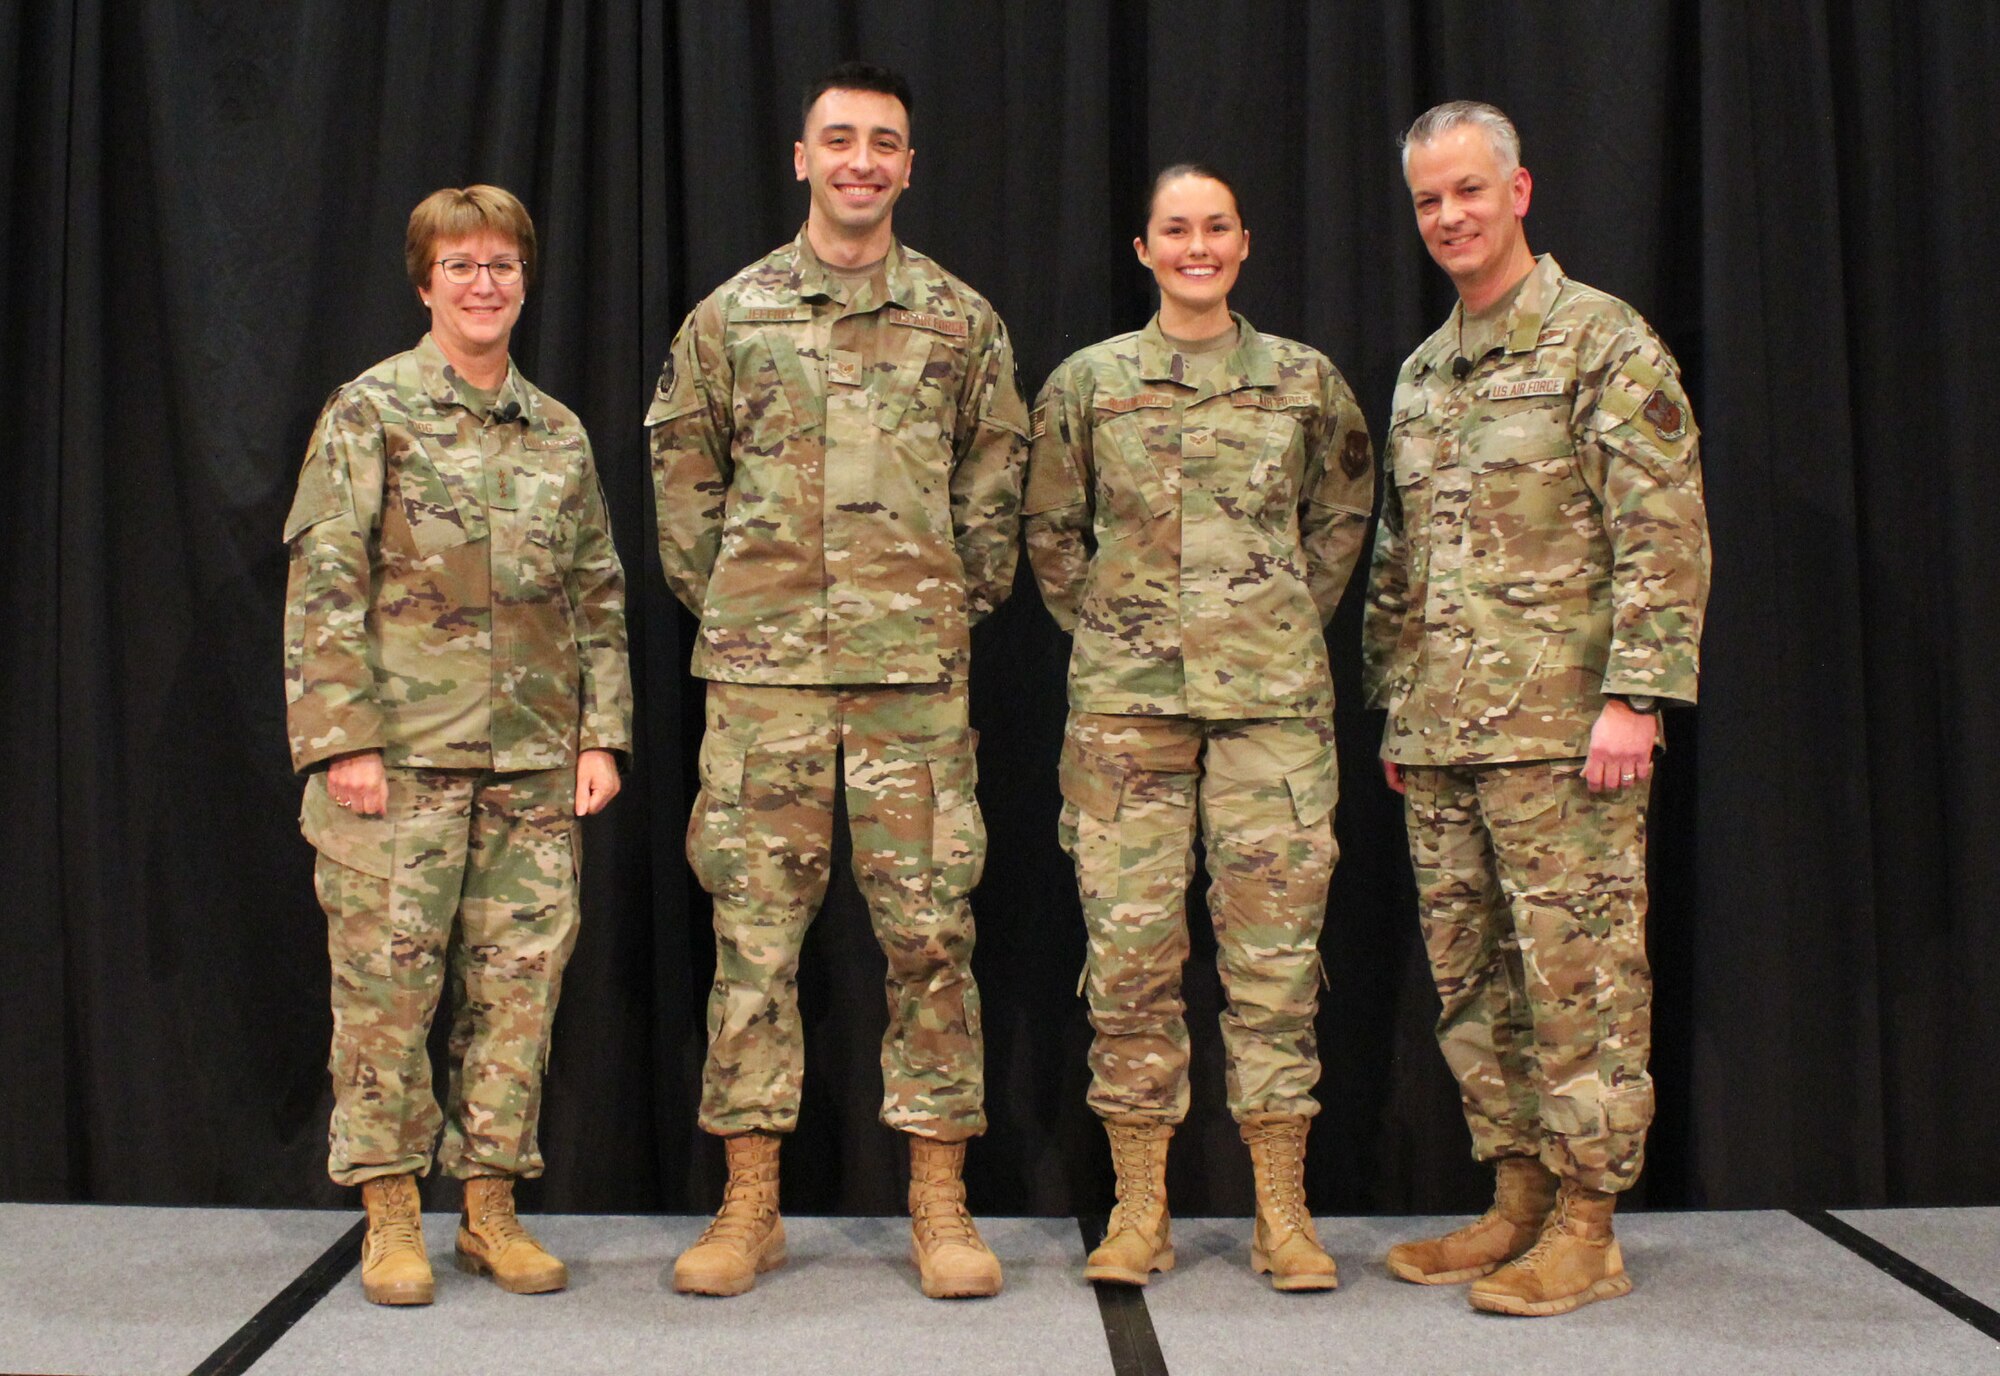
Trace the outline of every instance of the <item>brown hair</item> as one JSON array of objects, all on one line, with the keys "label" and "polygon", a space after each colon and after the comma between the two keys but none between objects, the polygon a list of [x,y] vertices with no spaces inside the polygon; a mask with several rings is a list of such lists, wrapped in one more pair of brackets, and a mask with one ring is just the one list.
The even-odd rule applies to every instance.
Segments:
[{"label": "brown hair", "polygon": [[428,285],[438,243],[488,231],[513,241],[523,262],[523,286],[533,283],[536,267],[536,238],[532,219],[521,201],[503,188],[484,183],[460,188],[442,188],[423,199],[411,213],[406,234],[406,267],[411,284],[421,293]]},{"label": "brown hair", "polygon": [[1213,181],[1221,185],[1231,196],[1232,203],[1236,204],[1239,222],[1241,218],[1240,202],[1235,188],[1228,178],[1209,165],[1198,162],[1178,162],[1162,168],[1153,179],[1147,193],[1139,227],[1139,237],[1144,238],[1149,230],[1151,218],[1159,193],[1168,183],[1183,177],[1195,177]]}]

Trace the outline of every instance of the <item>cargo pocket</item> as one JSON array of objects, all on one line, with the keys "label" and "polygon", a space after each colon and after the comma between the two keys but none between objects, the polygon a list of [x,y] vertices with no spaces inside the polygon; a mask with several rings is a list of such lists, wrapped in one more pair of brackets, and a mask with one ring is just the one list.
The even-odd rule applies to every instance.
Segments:
[{"label": "cargo pocket", "polygon": [[928,761],[932,792],[932,878],[934,895],[940,903],[957,902],[970,894],[982,878],[987,850],[987,833],[976,795],[978,732],[969,730],[963,736],[940,742]]},{"label": "cargo pocket", "polygon": [[1338,777],[1337,760],[1333,750],[1328,749],[1308,764],[1288,772],[1285,777],[1296,817],[1301,826],[1312,827],[1328,819],[1334,810],[1338,799]]},{"label": "cargo pocket", "polygon": [[1122,846],[1117,823],[1125,785],[1125,775],[1115,765],[1065,740],[1059,763],[1059,788],[1063,800],[1061,833],[1075,866],[1080,895],[1087,907],[1091,902],[1116,903],[1121,877]]},{"label": "cargo pocket", "polygon": [[338,864],[384,881],[393,876],[395,825],[388,815],[364,815],[339,807],[331,797],[325,771],[317,771],[307,781],[300,817],[301,832],[320,854]]},{"label": "cargo pocket", "polygon": [[690,815],[686,839],[686,853],[692,872],[705,891],[714,896],[739,889],[746,873],[745,850],[748,841],[740,802],[747,757],[746,746],[712,730],[703,737],[699,758],[700,787]]}]

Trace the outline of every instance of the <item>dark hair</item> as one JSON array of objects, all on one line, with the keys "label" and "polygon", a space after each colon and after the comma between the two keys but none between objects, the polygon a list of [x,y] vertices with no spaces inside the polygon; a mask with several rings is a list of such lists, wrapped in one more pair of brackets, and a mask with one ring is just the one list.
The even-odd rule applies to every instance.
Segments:
[{"label": "dark hair", "polygon": [[829,90],[851,90],[868,91],[891,96],[900,101],[908,118],[914,119],[914,104],[909,82],[900,72],[884,66],[860,61],[849,61],[837,65],[805,88],[800,105],[800,118],[802,132],[819,97]]},{"label": "dark hair", "polygon": [[1161,169],[1153,179],[1146,197],[1139,226],[1139,237],[1144,237],[1150,224],[1151,216],[1160,190],[1168,183],[1179,178],[1192,176],[1215,181],[1228,190],[1241,218],[1241,203],[1234,186],[1228,178],[1208,164],[1196,162],[1178,162]]}]

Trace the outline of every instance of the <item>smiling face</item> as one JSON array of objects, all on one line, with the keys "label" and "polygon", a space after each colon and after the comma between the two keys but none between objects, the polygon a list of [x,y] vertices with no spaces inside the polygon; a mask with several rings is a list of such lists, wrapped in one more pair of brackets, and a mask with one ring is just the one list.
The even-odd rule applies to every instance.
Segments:
[{"label": "smiling face", "polygon": [[460,374],[478,386],[490,385],[481,379],[493,376],[496,363],[503,376],[511,331],[520,315],[525,298],[525,282],[518,279],[507,287],[495,284],[488,270],[479,270],[471,282],[459,285],[447,281],[439,261],[457,257],[488,263],[501,258],[521,257],[516,241],[487,229],[472,235],[439,240],[433,252],[434,260],[421,298],[431,312],[431,335]]},{"label": "smiling face", "polygon": [[891,215],[896,200],[909,184],[913,152],[909,140],[909,119],[901,101],[886,93],[835,88],[822,93],[808,114],[803,138],[794,145],[795,176],[811,185],[811,202],[807,227],[809,240],[822,258],[846,265],[868,262],[887,253],[892,237]]},{"label": "smiling face", "polygon": [[1503,168],[1489,137],[1475,125],[1462,123],[1429,142],[1409,146],[1406,173],[1421,236],[1433,259],[1450,275],[1467,309],[1477,311],[1495,302],[1533,269],[1533,258],[1526,244],[1522,221],[1528,211],[1533,181],[1524,167]]},{"label": "smiling face", "polygon": [[1152,271],[1161,289],[1161,329],[1184,338],[1206,338],[1222,332],[1229,323],[1227,297],[1249,252],[1249,233],[1242,225],[1233,193],[1226,184],[1209,177],[1185,174],[1160,185],[1154,195],[1145,235],[1133,242],[1139,261]]}]

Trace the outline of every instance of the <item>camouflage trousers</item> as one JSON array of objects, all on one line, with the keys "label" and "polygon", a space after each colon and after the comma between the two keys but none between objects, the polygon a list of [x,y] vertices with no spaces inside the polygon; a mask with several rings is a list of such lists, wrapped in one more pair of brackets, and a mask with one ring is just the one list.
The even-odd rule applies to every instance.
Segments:
[{"label": "camouflage trousers", "polygon": [[979,995],[971,970],[975,931],[968,897],[982,871],[987,839],[976,796],[975,736],[967,728],[967,694],[962,682],[880,687],[763,686],[712,682],[708,687],[698,795],[688,825],[687,853],[695,875],[712,896],[718,960],[707,1008],[708,1047],[699,1122],[709,1133],[788,1132],[796,1125],[805,1063],[797,984],[801,944],[829,886],[837,762],[844,782],[854,873],[886,960],[888,1023],[881,1043],[882,1121],[896,1129],[950,1141],[978,1134],[986,1127]]},{"label": "camouflage trousers", "polygon": [[1252,1113],[1316,1114],[1311,1091],[1320,1076],[1315,1024],[1321,970],[1318,945],[1337,848],[1332,825],[1339,781],[1330,720],[1323,718],[1206,721],[1177,716],[1127,716],[1071,712],[1061,762],[1060,842],[1075,862],[1088,939],[1086,974],[1093,1037],[1089,1104],[1098,1115],[1141,1114],[1179,1123],[1187,1114],[1189,1045],[1180,980],[1189,951],[1186,906],[1197,820],[1207,852],[1208,898],[1226,1004],[1220,1018],[1230,1111],[1240,1120]]},{"label": "camouflage trousers", "polygon": [[[537,1139],[542,1084],[561,979],[579,927],[573,769],[516,773],[390,768],[386,814],[359,816],[334,806],[322,772],[306,788],[301,829],[318,850],[314,884],[327,917],[334,1027],[330,1064],[334,1093],[328,1173],[349,1186],[380,1176],[427,1171],[442,1127],[438,1163],[451,1176],[539,1176],[544,1166]],[[441,1114],[433,1090],[427,1039],[448,970],[452,990],[446,1110]]]},{"label": "camouflage trousers", "polygon": [[1651,979],[1644,941],[1646,785],[1594,795],[1583,781],[1581,760],[1459,767],[1404,767],[1406,814],[1424,938],[1442,1007],[1436,1035],[1459,1086],[1476,1159],[1536,1155],[1555,1173],[1595,1190],[1624,1191],[1640,1174],[1655,1095],[1649,1074]]}]

